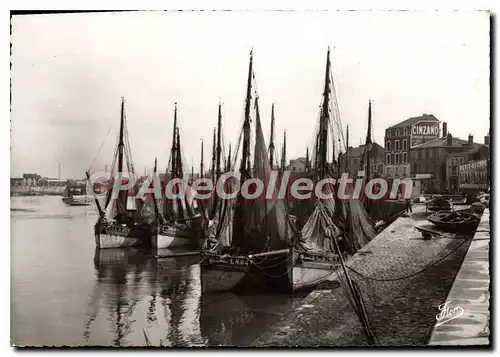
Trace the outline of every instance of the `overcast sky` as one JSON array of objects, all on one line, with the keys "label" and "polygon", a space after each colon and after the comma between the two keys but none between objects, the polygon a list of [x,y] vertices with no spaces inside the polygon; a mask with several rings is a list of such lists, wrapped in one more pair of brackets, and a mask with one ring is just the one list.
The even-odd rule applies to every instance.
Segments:
[{"label": "overcast sky", "polygon": [[151,166],[156,155],[162,168],[167,164],[171,140],[174,102],[179,102],[179,118],[187,166],[194,158],[195,172],[199,167],[200,139],[205,139],[205,164],[208,163],[213,128],[216,123],[218,100],[222,100],[226,141],[234,144],[242,121],[249,52],[254,47],[255,74],[260,96],[261,115],[266,135],[269,131],[271,103],[275,101],[276,127],[279,147],[283,130],[287,129],[289,159],[304,155],[313,135],[322,91],[327,46],[331,46],[332,70],[344,125],[350,124],[350,143],[358,145],[366,135],[368,99],[373,99],[374,140],[383,145],[384,129],[412,116],[431,113],[447,124],[452,135],[464,138],[471,132],[476,142],[482,142],[489,128],[489,16],[482,12],[253,12],[150,12],[17,16],[12,17],[12,152],[11,177],[30,172],[57,178],[57,162],[61,163],[63,177],[83,177],[86,169],[110,163],[116,140],[121,96],[126,97],[126,110],[133,159],[138,173]]}]

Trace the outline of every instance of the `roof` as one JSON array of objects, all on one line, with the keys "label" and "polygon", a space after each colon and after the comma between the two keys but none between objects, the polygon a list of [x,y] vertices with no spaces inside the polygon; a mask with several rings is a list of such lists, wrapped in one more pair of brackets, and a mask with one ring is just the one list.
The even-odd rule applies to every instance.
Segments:
[{"label": "roof", "polygon": [[395,125],[388,128],[389,129],[394,128],[405,127],[413,125],[422,120],[433,121],[440,122],[434,115],[430,114],[423,114],[420,116],[416,117],[412,117],[401,122]]},{"label": "roof", "polygon": [[[361,157],[363,154],[365,147],[365,145],[359,145],[361,146],[354,147],[350,147],[349,150],[349,157],[352,158],[357,157]],[[380,145],[374,142],[373,144],[372,142],[372,150],[380,150],[385,151],[385,149]]]},{"label": "roof", "polygon": [[[447,137],[441,137],[421,144],[414,147],[412,149],[436,148],[443,147],[448,147],[447,142]],[[451,147],[460,147],[465,144],[469,144],[467,140],[460,139],[458,138],[452,137],[452,143]],[[472,146],[473,144],[472,150],[474,150],[482,146],[483,146],[483,144],[473,143]]]},{"label": "roof", "polygon": [[36,174],[23,174],[23,178],[40,178],[40,175]]}]

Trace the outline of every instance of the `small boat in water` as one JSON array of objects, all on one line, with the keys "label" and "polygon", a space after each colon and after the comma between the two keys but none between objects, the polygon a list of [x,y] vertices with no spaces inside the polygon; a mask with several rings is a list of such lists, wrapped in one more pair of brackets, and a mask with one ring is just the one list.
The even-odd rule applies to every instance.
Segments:
[{"label": "small boat in water", "polygon": [[69,206],[90,206],[92,203],[92,198],[88,196],[76,196],[67,199],[63,202]]},{"label": "small boat in water", "polygon": [[480,221],[479,217],[475,214],[471,212],[463,211],[456,211],[454,212],[439,212],[432,215],[428,217],[429,221],[438,227],[439,227],[448,231],[457,232],[468,232],[472,231],[476,229]]}]

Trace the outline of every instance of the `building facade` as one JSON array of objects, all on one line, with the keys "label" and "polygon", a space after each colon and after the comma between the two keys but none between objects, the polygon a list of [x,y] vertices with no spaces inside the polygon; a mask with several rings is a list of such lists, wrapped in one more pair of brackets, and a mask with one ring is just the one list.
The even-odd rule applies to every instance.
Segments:
[{"label": "building facade", "polygon": [[299,157],[299,158],[292,160],[290,160],[290,162],[286,169],[287,171],[298,172],[305,172],[306,170],[306,161],[307,161],[305,157]]},{"label": "building facade", "polygon": [[[372,176],[376,173],[380,175],[384,175],[385,155],[385,149],[380,145],[376,143],[372,143],[370,153],[370,172]],[[366,145],[361,145],[357,147],[348,147],[348,172],[350,177],[356,177],[357,172],[361,170],[361,162],[365,153],[365,149]],[[340,153],[340,158],[341,162],[344,166],[345,160],[345,154]],[[367,169],[366,156],[363,161],[364,161],[363,169],[366,173]]]},{"label": "building facade", "polygon": [[39,181],[41,178],[41,176],[37,174],[23,174],[23,181],[22,186],[25,187],[36,187],[39,185]]},{"label": "building facade", "polygon": [[473,148],[467,151],[453,153],[449,154],[446,160],[446,188],[449,193],[460,193],[464,188],[459,186],[460,180],[460,166],[465,164],[490,158],[490,138],[488,133],[484,140],[484,144],[477,148]]},{"label": "building facade", "polygon": [[[385,169],[384,176],[390,179],[411,177],[410,153],[412,148],[426,142],[439,138],[440,132],[440,122],[433,114],[423,114],[422,116],[414,117],[405,120],[397,124],[386,129],[385,134]],[[446,130],[446,123],[443,123],[443,130]]]},{"label": "building facade", "polygon": [[[453,158],[455,158],[456,165],[465,162],[464,155],[468,155],[475,150],[480,148],[483,144],[473,143],[473,135],[469,135],[468,141],[457,138],[455,138],[448,132],[445,137],[439,138],[413,147],[411,151],[411,169],[412,173],[421,177],[426,177],[422,182],[422,191],[426,193],[448,193],[450,188],[447,173],[447,169],[448,157],[453,164]],[[449,175],[453,174],[450,171]]]}]

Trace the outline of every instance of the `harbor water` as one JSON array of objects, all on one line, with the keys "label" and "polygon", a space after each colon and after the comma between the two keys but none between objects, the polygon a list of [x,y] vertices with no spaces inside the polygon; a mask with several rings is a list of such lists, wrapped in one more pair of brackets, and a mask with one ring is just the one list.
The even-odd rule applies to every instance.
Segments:
[{"label": "harbor water", "polygon": [[96,249],[93,228],[97,215],[93,206],[68,207],[56,196],[11,197],[11,344],[18,346],[147,346],[147,341],[154,346],[212,346],[223,345],[242,346],[249,345],[269,327],[300,302],[302,296],[269,295],[202,294],[199,259],[195,257],[157,260],[154,256],[155,252],[136,249]]}]

